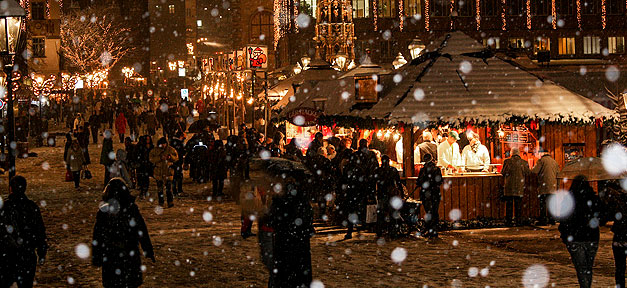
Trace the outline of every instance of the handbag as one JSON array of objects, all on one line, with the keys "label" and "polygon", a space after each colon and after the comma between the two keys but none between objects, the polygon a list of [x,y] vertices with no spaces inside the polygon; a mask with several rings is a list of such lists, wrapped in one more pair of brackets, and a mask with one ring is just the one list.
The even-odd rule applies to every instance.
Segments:
[{"label": "handbag", "polygon": [[72,182],[73,180],[73,175],[71,171],[70,170],[66,170],[65,178],[65,182]]},{"label": "handbag", "polygon": [[83,173],[83,178],[88,180],[91,179],[93,178],[91,177],[93,177],[91,172],[89,171],[91,170],[85,169]]},{"label": "handbag", "polygon": [[371,204],[373,205],[367,205],[366,214],[366,223],[373,223],[377,222],[377,205],[375,204]]}]

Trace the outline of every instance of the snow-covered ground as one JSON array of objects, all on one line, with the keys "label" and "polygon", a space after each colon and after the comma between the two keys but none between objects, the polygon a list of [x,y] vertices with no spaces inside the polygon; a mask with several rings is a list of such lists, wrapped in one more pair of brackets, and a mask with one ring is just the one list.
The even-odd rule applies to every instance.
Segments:
[{"label": "snow-covered ground", "polygon": [[[523,287],[546,283],[549,287],[575,287],[577,282],[575,271],[557,231],[557,225],[544,229],[529,227],[457,231],[441,233],[441,240],[430,242],[420,239],[407,239],[388,242],[377,241],[373,234],[365,233],[344,242],[342,231],[319,227],[320,232],[312,240],[312,256],[315,282],[312,287]],[[146,266],[144,287],[264,287],[267,282],[267,272],[261,263],[256,238],[242,239],[239,233],[240,224],[238,207],[231,201],[219,202],[206,200],[211,185],[194,184],[187,178],[183,188],[189,196],[176,199],[174,208],[159,210],[156,205],[145,200],[137,202],[147,223],[155,250],[157,262],[141,259]],[[65,173],[62,160],[64,139],[60,139],[57,148],[37,148],[30,150],[39,154],[38,158],[18,159],[18,172],[29,179],[28,195],[41,206],[51,248],[46,263],[40,267],[36,277],[39,287],[100,287],[100,270],[90,265],[89,258],[83,259],[77,255],[77,245],[90,243],[95,216],[103,187],[103,166],[96,164],[89,165],[95,177],[82,183],[81,191],[75,191],[72,183],[63,182]],[[611,252],[611,233],[608,228],[602,228],[602,237],[594,271],[594,287],[613,287],[614,264]],[[97,163],[100,155],[100,145],[90,145],[91,162]],[[2,175],[0,193],[5,197],[8,190],[6,175]],[[152,181],[151,194],[156,189]],[[85,256],[83,251],[78,249],[80,256]],[[116,149],[122,145],[115,142]]]}]

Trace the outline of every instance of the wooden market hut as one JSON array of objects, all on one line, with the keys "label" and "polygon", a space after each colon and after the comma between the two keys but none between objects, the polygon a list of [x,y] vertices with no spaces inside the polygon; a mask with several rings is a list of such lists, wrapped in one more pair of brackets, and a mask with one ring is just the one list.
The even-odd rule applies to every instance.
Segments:
[{"label": "wooden market hut", "polygon": [[[521,147],[531,167],[535,162],[534,152],[541,147],[548,150],[561,167],[571,158],[597,156],[604,136],[603,123],[616,120],[616,113],[593,101],[522,69],[503,56],[498,56],[473,39],[461,32],[453,32],[431,43],[420,57],[398,70],[395,76],[377,80],[377,88],[372,91],[372,85],[357,85],[336,80],[317,83],[327,99],[325,107],[316,107],[325,115],[324,120],[349,126],[370,121],[383,121],[403,132],[403,173],[409,187],[413,192],[416,170],[412,152],[423,129],[430,126],[445,125],[463,129],[468,128],[479,134],[482,142],[490,150],[492,163],[502,163],[513,146]],[[497,173],[470,174],[446,175],[446,181],[442,188],[440,215],[446,216],[453,209],[461,210],[461,220],[485,218],[505,218],[505,204],[501,201],[499,189],[503,186],[503,176]],[[529,177],[523,204],[522,217],[538,217],[539,209],[535,177]],[[298,102],[298,106],[314,105],[310,97]],[[371,102],[365,104],[361,95],[368,95]],[[370,87],[370,91],[361,91],[365,86]]]},{"label": "wooden market hut", "polygon": [[[527,148],[529,152],[525,157],[532,167],[536,159],[533,152],[540,147],[546,149],[562,168],[570,158],[598,156],[603,135],[602,124],[607,121],[614,121],[617,116],[614,112],[593,101],[524,70],[502,57],[498,57],[475,40],[460,32],[453,32],[429,45],[425,54],[400,71],[402,80],[372,108],[352,112],[356,117],[383,118],[394,124],[404,125],[404,151],[413,151],[417,131],[430,125],[445,124],[464,129],[468,127],[479,134],[482,142],[490,150],[492,163],[502,163],[511,147]],[[462,175],[448,175],[442,190],[441,215],[447,215],[451,209],[461,209],[461,219],[492,218],[503,218],[505,213],[504,203],[500,199],[499,189],[504,181],[500,174],[477,175]],[[536,217],[539,213],[535,176],[529,178],[523,203],[523,217]],[[410,185],[415,175],[413,153],[404,153],[404,171]]]}]

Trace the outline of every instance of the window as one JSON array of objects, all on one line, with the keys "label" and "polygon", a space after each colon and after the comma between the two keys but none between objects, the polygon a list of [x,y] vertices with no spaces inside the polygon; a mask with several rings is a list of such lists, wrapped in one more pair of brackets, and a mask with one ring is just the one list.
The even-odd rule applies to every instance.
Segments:
[{"label": "window", "polygon": [[508,40],[508,44],[510,49],[521,49],[525,48],[525,42],[524,38],[509,38]]},{"label": "window", "polygon": [[202,20],[198,19],[200,20],[197,20],[197,27],[202,27],[203,25]]},{"label": "window", "polygon": [[598,11],[597,0],[584,0],[582,4],[582,10],[583,14],[589,15],[593,15],[597,14]]},{"label": "window", "polygon": [[611,15],[620,15],[624,14],[625,3],[624,1],[614,0],[606,0],[607,2],[606,7],[607,5],[607,13]]},{"label": "window", "polygon": [[432,6],[433,16],[449,16],[450,12],[451,3],[447,0],[439,0],[435,1],[431,0],[430,3]]},{"label": "window", "polygon": [[498,37],[495,37],[491,38],[483,39],[483,43],[484,47],[489,47],[493,49],[500,49],[500,40]]},{"label": "window", "polygon": [[508,8],[509,15],[516,16],[521,16],[525,14],[525,10],[526,2],[525,0],[511,0],[508,2],[509,10]]},{"label": "window", "polygon": [[378,96],[377,87],[379,78],[373,79],[375,77],[369,76],[360,76],[355,78],[355,102],[359,104],[369,104],[378,102]]},{"label": "window", "polygon": [[[533,1],[532,8],[533,15],[540,16],[545,16],[550,14],[551,10],[551,0],[536,0],[538,1]],[[589,0],[587,1],[591,1],[593,0]]]},{"label": "window", "polygon": [[169,5],[168,6],[169,12],[170,14],[174,14],[175,12],[175,5],[171,5],[173,4]]},{"label": "window", "polygon": [[353,0],[353,17],[356,18],[369,18],[370,16],[370,10],[369,6],[370,0]]},{"label": "window", "polygon": [[600,54],[600,51],[601,41],[600,37],[590,36],[585,36],[583,39],[584,46],[583,48],[584,50],[584,54]]},{"label": "window", "polygon": [[402,0],[406,2],[404,2],[404,7],[406,15],[407,16],[413,16],[418,14],[421,15],[422,13],[421,0]]},{"label": "window", "polygon": [[162,10],[162,6],[158,5],[156,5],[155,8],[157,11],[161,11]]},{"label": "window", "polygon": [[378,7],[377,5],[379,15],[377,16],[387,18],[392,18],[396,16],[395,1],[396,0],[378,0]]},{"label": "window", "polygon": [[299,9],[301,13],[303,13],[312,17],[316,17],[317,0],[300,0],[300,5]]},{"label": "window", "polygon": [[621,37],[608,37],[608,47],[609,53],[614,54],[620,54],[625,53],[625,48],[624,37],[620,36]]},{"label": "window", "polygon": [[33,2],[32,4],[31,2],[32,19],[35,20],[44,20],[45,18],[46,13],[45,12],[46,7],[44,2]]},{"label": "window", "polygon": [[500,15],[498,0],[485,0],[480,2],[482,3],[481,4],[482,16],[493,16]]},{"label": "window", "polygon": [[32,39],[32,47],[33,57],[39,58],[44,57],[45,57],[45,38],[41,37],[35,37],[33,38]]},{"label": "window", "polygon": [[251,18],[251,31],[250,35],[252,43],[269,43],[273,36],[273,28],[274,30],[273,21],[273,14],[267,11],[263,11],[253,15]]},{"label": "window", "polygon": [[574,13],[574,2],[576,1],[568,0],[557,0],[556,7],[557,5],[557,13],[561,15],[573,15]]},{"label": "window", "polygon": [[392,58],[395,56],[393,52],[393,47],[396,45],[390,41],[381,41],[380,44],[380,51],[379,55],[381,55],[381,58],[385,59],[388,58]]},{"label": "window", "polygon": [[575,38],[573,37],[562,37],[558,38],[558,51],[560,55],[574,55],[575,53]]},{"label": "window", "polygon": [[457,3],[458,15],[464,17],[474,17],[475,15],[475,4],[474,0],[458,0]]},{"label": "window", "polygon": [[534,41],[534,54],[537,54],[537,52],[550,51],[550,38],[544,37],[537,37]]}]

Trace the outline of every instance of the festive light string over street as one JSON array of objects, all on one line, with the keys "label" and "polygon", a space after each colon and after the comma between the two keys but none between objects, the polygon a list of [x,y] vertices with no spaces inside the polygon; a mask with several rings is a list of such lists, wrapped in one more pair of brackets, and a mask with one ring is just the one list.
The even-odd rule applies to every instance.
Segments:
[{"label": "festive light string over street", "polygon": [[527,29],[531,30],[532,26],[532,22],[531,7],[531,0],[526,0],[526,23]]},{"label": "festive light string over street", "polygon": [[425,29],[426,31],[430,31],[430,0],[425,0]]},{"label": "festive light string over street", "polygon": [[[478,31],[480,30],[481,22],[481,15],[480,0],[477,0],[475,1],[476,5],[476,17],[475,15],[476,21],[476,30]],[[527,0],[529,1],[531,0]]]},{"label": "festive light string over street", "polygon": [[602,28],[603,30],[606,29],[606,17],[607,13],[606,4],[606,0],[601,0],[601,16]]},{"label": "festive light string over street", "polygon": [[576,2],[577,16],[578,27],[581,31],[582,28],[582,24],[581,9],[581,0],[577,0]]},{"label": "festive light string over street", "polygon": [[33,73],[30,77],[33,81],[32,82],[32,90],[34,95],[39,97],[40,96],[48,97],[51,93],[56,83],[56,75],[51,74],[48,78],[44,79],[44,76],[38,76]]},{"label": "festive light string over street", "polygon": [[556,0],[551,0],[551,13],[552,27],[553,29],[557,29],[557,17],[556,4]]}]

